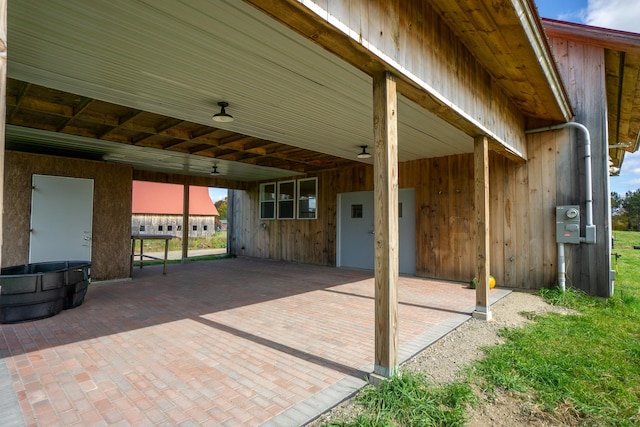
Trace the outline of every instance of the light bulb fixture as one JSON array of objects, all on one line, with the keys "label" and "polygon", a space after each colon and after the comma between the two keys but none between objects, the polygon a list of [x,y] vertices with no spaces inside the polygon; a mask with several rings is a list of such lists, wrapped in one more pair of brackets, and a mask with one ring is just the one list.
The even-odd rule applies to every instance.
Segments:
[{"label": "light bulb fixture", "polygon": [[362,150],[361,152],[357,154],[357,158],[362,159],[366,159],[371,158],[371,154],[366,151],[367,147],[367,145],[361,145]]},{"label": "light bulb fixture", "polygon": [[226,102],[218,102],[218,104],[221,108],[221,109],[220,113],[214,114],[212,118],[213,121],[220,122],[231,122],[234,120],[232,116],[226,113],[225,109],[229,104]]},{"label": "light bulb fixture", "polygon": [[212,167],[212,171],[209,173],[212,175],[217,175],[221,173],[217,170],[218,166],[217,165],[213,165]]}]

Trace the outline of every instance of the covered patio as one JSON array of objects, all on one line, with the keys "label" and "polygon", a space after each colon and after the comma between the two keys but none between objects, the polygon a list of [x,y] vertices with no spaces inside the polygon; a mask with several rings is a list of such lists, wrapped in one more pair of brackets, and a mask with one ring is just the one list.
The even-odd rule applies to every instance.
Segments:
[{"label": "covered patio", "polygon": [[[9,385],[0,389],[0,412],[11,425],[160,425],[302,425],[362,387],[373,368],[370,357],[374,350],[374,273],[366,271],[241,258],[170,266],[168,275],[161,275],[161,266],[135,270],[133,281],[90,285],[84,305],[47,319],[14,325],[0,325],[0,383]],[[462,283],[428,280],[412,277],[399,277],[399,356],[401,363],[469,319],[475,307],[475,292]],[[509,291],[493,289],[491,303],[507,295]]]}]

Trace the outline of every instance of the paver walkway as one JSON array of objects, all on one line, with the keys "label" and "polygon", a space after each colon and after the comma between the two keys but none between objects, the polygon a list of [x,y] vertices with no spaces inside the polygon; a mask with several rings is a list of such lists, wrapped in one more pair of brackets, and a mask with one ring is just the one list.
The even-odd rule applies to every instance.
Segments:
[{"label": "paver walkway", "polygon": [[[156,265],[135,271],[133,281],[90,286],[84,305],[47,319],[0,327],[0,409],[3,414],[1,425],[77,426],[200,425],[204,426],[259,425],[302,425],[357,390],[373,367],[374,288],[371,272],[240,258],[169,266],[166,277]],[[476,293],[462,284],[402,277],[399,288],[399,318],[401,358],[406,359],[469,318]],[[509,292],[493,290],[493,300]]]}]

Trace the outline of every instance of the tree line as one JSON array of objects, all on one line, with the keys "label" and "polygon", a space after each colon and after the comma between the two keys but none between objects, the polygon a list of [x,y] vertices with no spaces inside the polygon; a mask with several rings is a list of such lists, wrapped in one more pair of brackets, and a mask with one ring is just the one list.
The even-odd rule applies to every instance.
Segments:
[{"label": "tree line", "polygon": [[223,200],[219,200],[214,203],[218,211],[219,216],[218,218],[222,220],[226,220],[227,218],[228,198],[226,195]]},{"label": "tree line", "polygon": [[640,189],[633,191],[627,191],[624,197],[615,192],[611,193],[612,227],[613,231],[614,230],[640,231]]}]

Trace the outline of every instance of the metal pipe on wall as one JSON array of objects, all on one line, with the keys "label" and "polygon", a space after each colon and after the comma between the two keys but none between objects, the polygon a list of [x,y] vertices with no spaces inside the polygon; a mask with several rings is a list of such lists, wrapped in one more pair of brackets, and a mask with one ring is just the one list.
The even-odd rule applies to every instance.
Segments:
[{"label": "metal pipe on wall", "polygon": [[564,248],[564,243],[557,243],[558,251],[558,284],[560,288],[563,292],[565,291],[566,275],[565,259]]}]

